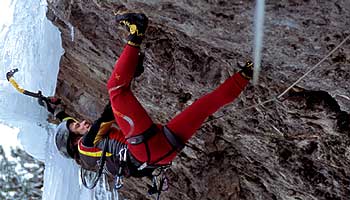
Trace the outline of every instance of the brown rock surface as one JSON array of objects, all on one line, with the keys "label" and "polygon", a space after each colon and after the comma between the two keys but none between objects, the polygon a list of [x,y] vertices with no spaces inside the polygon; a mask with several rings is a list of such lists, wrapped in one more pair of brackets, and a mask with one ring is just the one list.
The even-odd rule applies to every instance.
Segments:
[{"label": "brown rock surface", "polygon": [[[317,1],[313,0],[284,0],[280,1],[267,1],[262,69],[259,85],[249,86],[235,102],[216,113],[213,117],[226,116],[206,123],[175,161],[170,173],[170,190],[162,195],[164,199],[245,199],[249,200],[288,199],[314,200],[319,199],[345,200],[350,198],[350,132],[349,128],[350,96],[350,40],[298,84],[299,88],[285,95],[282,100],[244,111],[242,109],[271,98],[281,93],[350,34],[350,0]],[[155,121],[165,122],[196,99],[212,89],[238,69],[237,65],[252,57],[254,1],[204,0],[200,1],[114,0],[48,0],[49,5],[48,16],[61,30],[65,52],[61,61],[57,93],[66,103],[70,112],[75,116],[92,120],[98,116],[108,98],[105,84],[125,42],[126,34],[113,20],[113,11],[122,6],[130,10],[141,10],[149,16],[150,22],[143,48],[146,54],[145,71],[132,85],[136,95]],[[132,179],[127,181],[120,193],[129,199],[147,199],[145,183]],[[185,98],[187,93],[192,95],[190,99]],[[72,41],[72,26],[74,31],[74,41]]]}]

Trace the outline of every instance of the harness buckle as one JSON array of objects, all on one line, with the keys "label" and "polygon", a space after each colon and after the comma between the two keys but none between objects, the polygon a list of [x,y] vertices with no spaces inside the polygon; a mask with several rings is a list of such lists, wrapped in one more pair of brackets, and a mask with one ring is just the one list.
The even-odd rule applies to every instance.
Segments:
[{"label": "harness buckle", "polygon": [[139,135],[135,136],[130,136],[132,137],[127,138],[127,142],[130,144],[135,145],[140,144],[145,142],[151,138],[155,135],[157,134],[158,130],[157,126],[154,124],[152,124],[149,128]]},{"label": "harness buckle", "polygon": [[127,139],[128,142],[133,145],[139,144],[143,142],[144,140],[144,139],[143,135],[139,135],[141,136],[130,137],[132,138]]}]

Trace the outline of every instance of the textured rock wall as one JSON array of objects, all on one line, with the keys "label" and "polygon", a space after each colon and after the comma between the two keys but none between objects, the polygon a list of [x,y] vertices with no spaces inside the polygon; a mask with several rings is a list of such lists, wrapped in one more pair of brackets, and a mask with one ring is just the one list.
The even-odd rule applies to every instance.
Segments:
[{"label": "textured rock wall", "polygon": [[[164,199],[264,199],[329,199],[344,200],[350,197],[350,133],[349,129],[350,95],[350,41],[347,42],[279,101],[247,110],[243,109],[280,94],[350,34],[350,0],[344,0],[284,0],[280,1],[267,1],[262,68],[259,85],[249,86],[236,101],[218,112],[202,127],[175,161],[168,174],[170,178],[170,190],[164,194]],[[165,122],[200,96],[213,89],[231,74],[239,70],[236,63],[242,63],[252,57],[253,41],[253,17],[255,1],[205,0],[150,1],[132,0],[117,1],[107,0],[48,0],[49,5],[48,16],[61,30],[65,52],[61,61],[57,94],[67,103],[69,111],[78,118],[86,118],[92,120],[98,116],[108,98],[105,84],[125,43],[126,33],[113,22],[113,12],[121,7],[145,12],[151,20],[143,47],[146,57],[144,74],[133,82],[133,89],[136,95],[155,121]],[[120,192],[129,199],[147,199],[145,183],[131,178]],[[72,42],[72,26],[74,31],[74,39]]]}]

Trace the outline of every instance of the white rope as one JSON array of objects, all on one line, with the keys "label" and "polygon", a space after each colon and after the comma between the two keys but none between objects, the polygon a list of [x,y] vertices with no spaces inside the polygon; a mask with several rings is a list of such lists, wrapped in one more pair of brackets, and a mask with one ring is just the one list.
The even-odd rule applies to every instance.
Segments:
[{"label": "white rope", "polygon": [[[350,38],[350,35],[349,35],[337,46],[322,59],[315,65],[302,76],[290,86],[284,91],[279,95],[269,99],[263,102],[259,103],[253,105],[240,110],[242,112],[250,109],[255,108],[259,106],[264,105],[270,102],[274,102],[274,101],[278,100],[284,95],[297,84],[310,73],[315,69],[331,55],[341,46]],[[223,117],[227,115],[222,115],[217,117],[216,117],[205,122],[206,123]]]},{"label": "white rope", "polygon": [[284,91],[279,95],[263,102],[250,106],[246,108],[242,109],[242,111],[248,110],[255,107],[263,105],[270,102],[278,100],[284,95],[297,84],[322,63],[331,55],[340,47],[350,38],[350,35],[349,35],[337,46],[322,59],[315,65],[302,76],[290,86]]},{"label": "white rope", "polygon": [[336,47],[328,54],[314,66],[302,76],[295,82],[283,92],[279,95],[278,94],[277,99],[281,98],[284,94],[285,94],[298,83],[312,71],[315,69],[331,55],[341,46],[350,38],[350,35],[348,36]]}]

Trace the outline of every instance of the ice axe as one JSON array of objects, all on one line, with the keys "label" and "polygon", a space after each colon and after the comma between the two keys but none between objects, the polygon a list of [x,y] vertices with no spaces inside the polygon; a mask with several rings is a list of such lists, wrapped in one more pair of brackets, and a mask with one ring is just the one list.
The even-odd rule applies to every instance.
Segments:
[{"label": "ice axe", "polygon": [[47,108],[48,111],[52,113],[54,112],[54,108],[52,108],[51,104],[57,105],[61,103],[61,99],[53,97],[48,97],[44,96],[40,90],[36,93],[26,90],[20,87],[14,78],[14,74],[19,71],[18,70],[17,68],[11,70],[6,73],[6,77],[7,79],[16,90],[21,93],[38,99],[39,106],[40,105],[46,108]]}]

